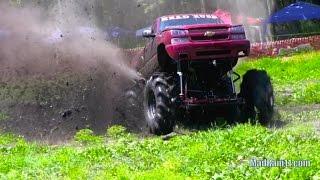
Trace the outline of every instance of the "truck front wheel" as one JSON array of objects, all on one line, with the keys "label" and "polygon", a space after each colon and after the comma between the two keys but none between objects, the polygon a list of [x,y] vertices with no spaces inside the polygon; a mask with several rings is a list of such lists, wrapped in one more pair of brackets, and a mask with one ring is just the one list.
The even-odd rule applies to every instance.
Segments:
[{"label": "truck front wheel", "polygon": [[173,131],[175,124],[175,109],[171,99],[174,97],[174,78],[166,73],[156,73],[147,81],[144,92],[144,108],[145,118],[150,131],[152,134],[161,135],[169,134]]}]

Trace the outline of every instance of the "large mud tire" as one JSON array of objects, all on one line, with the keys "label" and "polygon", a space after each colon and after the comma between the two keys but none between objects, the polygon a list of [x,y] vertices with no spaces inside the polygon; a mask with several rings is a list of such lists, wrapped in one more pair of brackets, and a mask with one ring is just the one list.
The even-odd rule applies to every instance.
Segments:
[{"label": "large mud tire", "polygon": [[273,114],[274,110],[274,96],[273,89],[270,78],[266,71],[261,70],[257,70],[249,70],[243,77],[243,81],[240,87],[240,92],[239,96],[245,98],[245,104],[242,108],[242,118],[245,122],[249,119],[256,121],[257,119],[259,123],[263,125],[267,125],[272,119]]},{"label": "large mud tire", "polygon": [[144,111],[145,117],[150,133],[157,135],[164,135],[173,132],[175,124],[175,107],[173,102],[171,101],[174,96],[174,78],[166,73],[156,73],[147,81],[144,92]]}]

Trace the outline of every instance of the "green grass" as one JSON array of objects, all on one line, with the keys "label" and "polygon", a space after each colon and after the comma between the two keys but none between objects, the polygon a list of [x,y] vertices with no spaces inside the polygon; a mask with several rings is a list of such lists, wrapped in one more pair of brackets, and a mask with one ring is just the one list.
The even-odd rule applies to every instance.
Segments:
[{"label": "green grass", "polygon": [[[276,103],[282,107],[279,111],[279,116],[286,126],[282,128],[267,128],[256,125],[246,124],[224,129],[218,128],[178,136],[166,141],[158,137],[140,138],[136,135],[127,133],[123,127],[117,126],[111,127],[104,136],[97,136],[89,129],[79,131],[75,136],[74,141],[61,145],[50,145],[28,142],[21,137],[5,134],[0,135],[0,179],[320,179],[320,122],[320,110],[310,107],[320,103],[320,52],[313,52],[280,58],[265,58],[254,61],[241,62],[236,71],[243,75],[249,69],[255,68],[267,70],[272,79],[276,95]],[[280,160],[284,159],[291,160],[311,160],[311,167],[274,167],[270,168],[266,167],[259,168],[251,167],[249,161],[254,158],[261,159]],[[11,91],[13,95],[20,94],[19,98],[23,99],[24,93],[33,99],[43,88],[54,84],[52,91],[60,86],[64,86],[64,81],[60,83],[48,81],[40,84],[38,90],[31,89],[30,92],[16,92],[11,90],[22,88],[11,85],[1,89]],[[39,101],[50,101],[45,95],[40,93]],[[8,94],[0,91],[0,96],[7,96]],[[0,120],[9,118],[0,114]]]},{"label": "green grass", "polygon": [[236,70],[238,72],[242,75],[248,70],[253,68],[266,70],[269,74],[271,78],[273,83],[276,96],[276,103],[279,105],[314,104],[319,104],[320,102],[320,52],[311,52],[307,53],[300,54],[290,57],[268,58],[263,58],[256,61],[243,62],[239,64]]},{"label": "green grass", "polygon": [[[126,133],[117,127],[105,136],[95,136],[88,130],[82,130],[76,136],[77,141],[68,145],[56,146],[51,146],[27,143],[21,138],[15,138],[9,135],[0,136],[0,177],[11,179],[26,179],[30,178],[45,179],[65,178],[76,179],[189,179],[208,179],[212,178],[233,179],[250,179],[289,178],[302,179],[320,176],[320,158],[318,154],[320,150],[320,140],[318,135],[314,133],[311,126],[302,126],[291,129],[271,131],[259,126],[241,125],[228,129],[217,129],[176,137],[168,141],[164,141],[159,138],[152,138],[140,139],[131,134]],[[251,158],[268,159],[311,160],[311,167],[295,168],[281,168],[277,167],[269,168],[265,167],[261,168],[249,167]]]}]

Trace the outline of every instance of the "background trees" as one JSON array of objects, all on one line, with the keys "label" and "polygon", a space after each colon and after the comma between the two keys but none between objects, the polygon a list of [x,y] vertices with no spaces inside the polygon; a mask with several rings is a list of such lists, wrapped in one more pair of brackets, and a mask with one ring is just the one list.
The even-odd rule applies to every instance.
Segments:
[{"label": "background trees", "polygon": [[[203,12],[212,13],[218,8],[227,10],[234,14],[259,18],[266,18],[274,12],[292,3],[296,2],[296,0],[263,0],[259,1],[253,0],[86,0],[85,2],[79,1],[71,1],[73,4],[78,3],[80,8],[86,13],[98,28],[105,30],[109,27],[120,27],[133,32],[141,28],[148,26],[157,17],[162,15],[180,13],[190,13]],[[286,34],[307,33],[320,31],[319,26],[319,21],[309,21],[307,22],[296,22],[285,24],[275,25],[271,28],[274,34]],[[39,7],[52,14],[51,10],[58,7],[56,6],[70,1],[63,0],[7,0],[17,6],[25,6],[30,4]],[[304,0],[308,2],[320,5],[320,0]],[[58,11],[53,12],[57,13]]]}]

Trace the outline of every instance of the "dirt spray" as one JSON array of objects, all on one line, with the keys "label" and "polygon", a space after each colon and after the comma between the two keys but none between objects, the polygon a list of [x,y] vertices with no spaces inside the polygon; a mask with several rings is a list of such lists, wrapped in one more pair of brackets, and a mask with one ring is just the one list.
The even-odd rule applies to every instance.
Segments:
[{"label": "dirt spray", "polygon": [[[98,132],[105,132],[107,126],[118,123],[114,119],[117,108],[116,105],[124,89],[128,87],[133,80],[139,78],[136,72],[129,67],[120,49],[104,40],[104,33],[96,28],[82,3],[76,3],[72,1],[62,1],[57,6],[62,14],[48,13],[33,7],[16,8],[4,3],[0,4],[0,70],[1,82],[7,84],[23,79],[41,79],[45,81],[64,74],[81,74],[81,76],[88,76],[91,82],[86,87],[85,93],[80,95],[70,92],[56,92],[63,97],[57,102],[39,102],[35,105],[25,105],[17,101],[12,112],[11,119],[1,125],[9,130],[32,139],[64,140],[72,137],[75,132],[82,128],[90,128]],[[49,96],[49,91],[53,91],[51,86],[41,90],[45,96]],[[71,96],[79,97],[77,100]],[[84,122],[80,122],[82,117]]]}]

